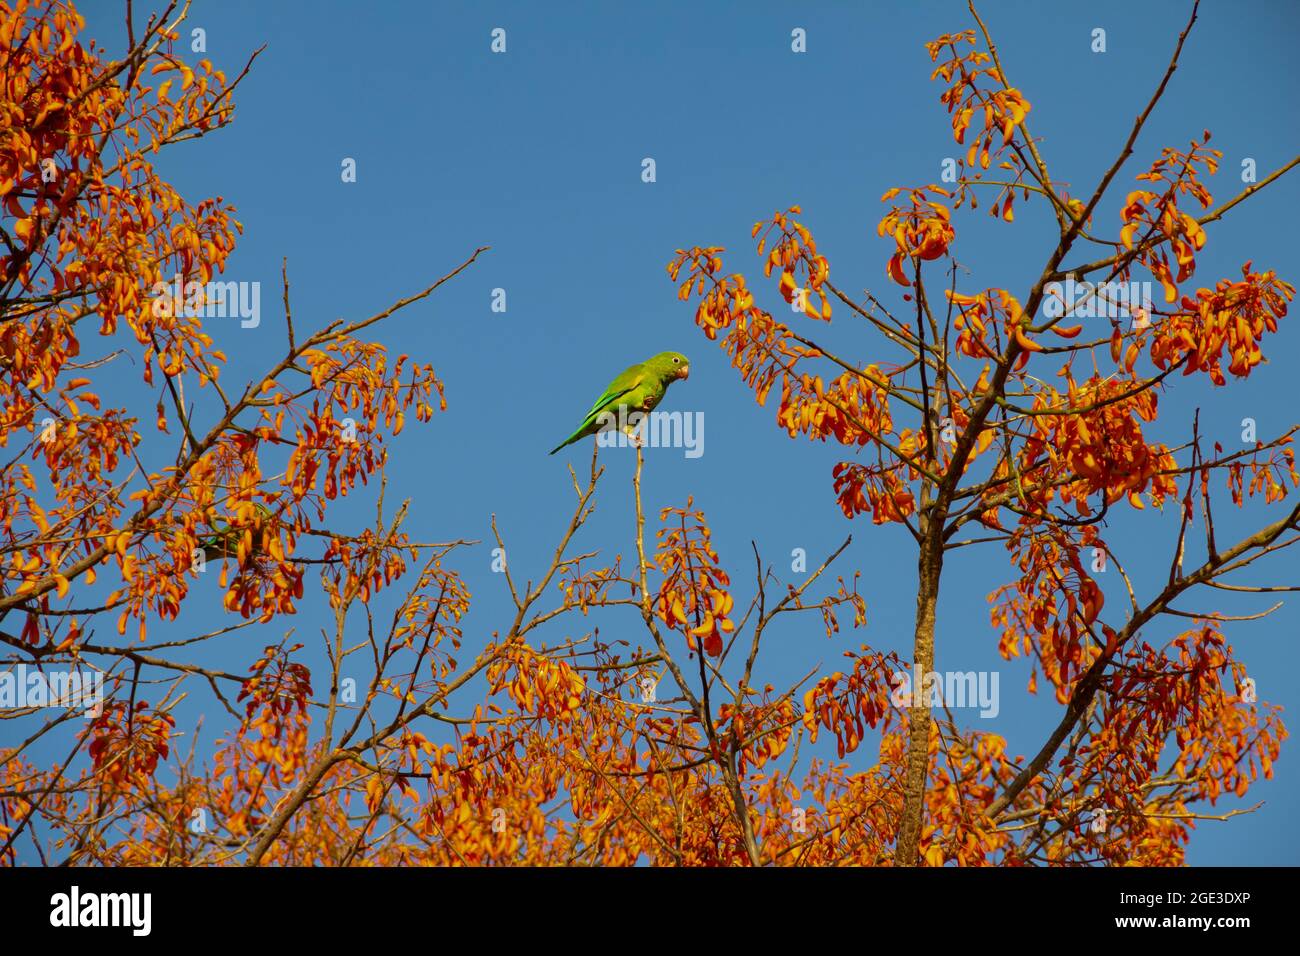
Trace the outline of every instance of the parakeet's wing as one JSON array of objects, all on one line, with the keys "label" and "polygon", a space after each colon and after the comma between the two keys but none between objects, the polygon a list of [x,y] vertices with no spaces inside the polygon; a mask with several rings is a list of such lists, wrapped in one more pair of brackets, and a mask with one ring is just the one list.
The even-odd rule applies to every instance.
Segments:
[{"label": "parakeet's wing", "polygon": [[617,409],[619,402],[641,385],[646,375],[646,370],[643,364],[637,364],[628,368],[613,380],[604,392],[596,401],[580,426],[563,442],[549,453],[554,454],[568,445],[587,435],[593,434],[598,427],[598,421],[603,412]]}]

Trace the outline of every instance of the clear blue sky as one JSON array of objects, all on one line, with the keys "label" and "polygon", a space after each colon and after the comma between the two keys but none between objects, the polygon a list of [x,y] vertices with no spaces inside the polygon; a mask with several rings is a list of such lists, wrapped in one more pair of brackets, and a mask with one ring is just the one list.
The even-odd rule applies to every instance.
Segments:
[{"label": "clear blue sky", "polygon": [[[814,626],[784,630],[767,653],[767,679],[788,682],[818,661],[835,670],[840,653],[864,641],[910,658],[915,570],[910,540],[901,530],[843,518],[832,495],[830,469],[840,450],[787,439],[698,329],[663,271],[677,246],[727,245],[731,265],[758,276],[748,230],[755,220],[799,202],[840,286],[899,300],[883,274],[888,245],[874,235],[886,187],[934,182],[954,146],[923,42],[973,25],[963,3],[647,4],[196,2],[190,23],[207,29],[208,57],[233,75],[256,46],[269,45],[238,93],[234,127],[168,153],[160,167],[193,200],[218,193],[236,205],[245,229],[227,278],[263,282],[263,323],[254,331],[229,323],[215,334],[231,356],[229,380],[244,380],[284,348],[276,304],[281,256],[288,257],[298,329],[366,316],[435,279],[484,243],[493,249],[473,270],[386,326],[383,341],[435,366],[447,384],[449,411],[396,441],[389,496],[414,498],[410,528],[416,539],[489,538],[488,516],[496,512],[517,574],[535,573],[549,557],[571,506],[566,459],[586,464],[586,450],[546,457],[616,371],[659,350],[681,350],[693,359],[691,380],[674,387],[664,408],[704,412],[707,426],[702,459],[667,450],[650,456],[646,481],[647,514],[695,495],[715,529],[717,549],[742,583],[751,575],[750,539],[782,571],[796,546],[820,556],[854,533],[841,567],[862,570],[869,628],[827,641]],[[981,6],[1010,76],[1033,104],[1031,122],[1055,178],[1090,192],[1162,73],[1189,4],[1112,2],[1057,4],[987,0]],[[1162,145],[1182,145],[1208,127],[1226,158],[1212,189],[1222,199],[1240,192],[1240,160],[1254,157],[1262,175],[1296,154],[1299,127],[1296,5],[1206,3],[1178,74],[1096,222],[1114,224],[1119,201]],[[1047,695],[1026,696],[1027,662],[1000,660],[985,597],[1009,575],[1002,551],[964,549],[947,566],[938,621],[938,668],[1002,671],[1002,711],[996,720],[964,719],[1007,736],[1013,753],[1033,753],[1060,714]],[[1264,345],[1273,362],[1223,391],[1183,380],[1163,399],[1159,438],[1183,441],[1197,405],[1209,436],[1236,446],[1245,415],[1271,436],[1297,421],[1293,389],[1300,336],[1293,320]],[[1199,826],[1188,854],[1192,864],[1297,864],[1300,763],[1286,746],[1274,780],[1250,791],[1267,805],[1253,816]],[[1295,173],[1212,228],[1196,280],[1206,286],[1252,259],[1296,282],[1300,267],[1293,231],[1300,181]],[[1022,297],[1048,254],[1054,225],[1042,204],[1019,204],[1014,228],[969,213],[959,218],[956,252],[976,287],[1005,286]],[[1300,618],[1293,601],[1266,621],[1227,627],[1266,700],[1297,710]],[[581,545],[631,553],[630,457],[612,454],[598,510]],[[1166,571],[1175,527],[1150,513],[1114,523],[1106,535],[1149,586]],[[506,622],[508,599],[485,544],[458,561],[476,598],[465,641],[471,651]],[[243,669],[290,625],[311,646],[325,619],[313,611],[240,637],[223,663]],[[854,358],[890,360],[876,339],[841,314],[826,337]],[[121,31],[117,4],[92,4],[89,33],[116,43]],[[220,599],[197,594],[178,627],[214,626]],[[1258,571],[1257,582],[1298,584],[1293,555]],[[207,713],[209,742],[223,712],[196,686],[188,716]],[[1263,512],[1221,518],[1220,540],[1264,522]],[[601,637],[637,636],[632,617],[605,617]],[[492,28],[507,30],[508,53],[489,52]],[[792,28],[807,29],[807,54],[790,52]],[[1113,612],[1123,593],[1114,574],[1103,579]],[[343,158],[356,158],[358,183],[340,182]],[[494,287],[507,289],[508,312],[489,311]],[[1107,53],[1090,52],[1093,28],[1107,30]],[[656,159],[657,183],[640,181],[642,158]],[[871,742],[850,759],[864,767],[875,759]],[[1262,601],[1234,601],[1225,610],[1261,610]],[[1213,594],[1183,606],[1214,607]],[[775,290],[755,280],[771,308]]]}]

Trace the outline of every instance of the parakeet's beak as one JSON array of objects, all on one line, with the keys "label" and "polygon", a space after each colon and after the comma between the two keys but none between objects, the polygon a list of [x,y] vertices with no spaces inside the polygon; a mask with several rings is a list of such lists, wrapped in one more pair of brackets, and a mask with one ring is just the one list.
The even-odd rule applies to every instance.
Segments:
[{"label": "parakeet's beak", "polygon": [[677,373],[677,378],[683,380],[687,379],[689,376],[690,369],[689,365],[683,365]]}]

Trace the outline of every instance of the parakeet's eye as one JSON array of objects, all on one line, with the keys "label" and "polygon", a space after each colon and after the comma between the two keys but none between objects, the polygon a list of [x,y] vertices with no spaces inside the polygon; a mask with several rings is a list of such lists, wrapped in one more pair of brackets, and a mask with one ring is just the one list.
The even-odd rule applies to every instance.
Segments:
[{"label": "parakeet's eye", "polygon": [[680,360],[680,359],[675,357],[674,359],[673,357],[673,363],[675,364],[679,364]]}]

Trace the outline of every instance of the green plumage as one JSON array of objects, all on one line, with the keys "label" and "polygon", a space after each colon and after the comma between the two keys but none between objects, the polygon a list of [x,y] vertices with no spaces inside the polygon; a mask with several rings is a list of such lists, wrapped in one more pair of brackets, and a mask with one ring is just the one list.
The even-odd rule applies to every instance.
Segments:
[{"label": "green plumage", "polygon": [[[198,544],[204,553],[205,561],[216,561],[228,558],[237,559],[239,546],[244,534],[244,528],[232,525],[226,522],[214,520],[212,524],[215,533],[198,538]],[[272,514],[264,505],[254,502],[256,515],[253,526],[253,555],[260,553],[260,532],[274,521]]]},{"label": "green plumage", "polygon": [[580,426],[564,442],[550,451],[551,455],[584,437],[595,434],[601,427],[601,416],[606,412],[617,417],[620,405],[627,405],[628,414],[635,412],[649,413],[659,404],[671,383],[689,376],[689,360],[680,352],[663,352],[644,362],[632,365],[615,378],[596,401]]}]

